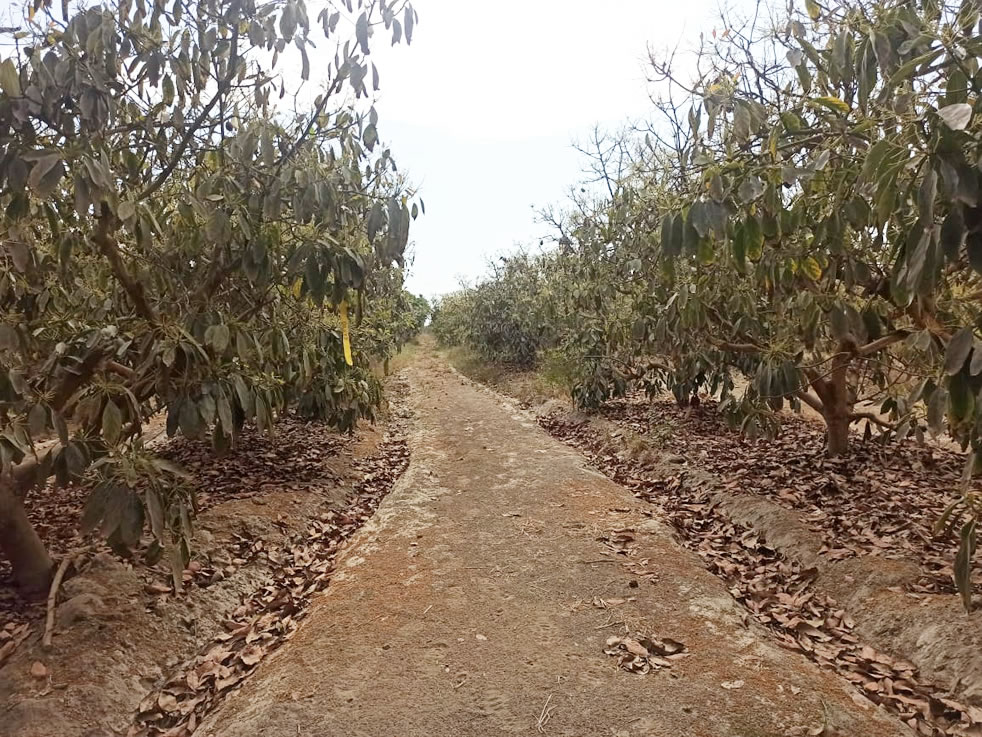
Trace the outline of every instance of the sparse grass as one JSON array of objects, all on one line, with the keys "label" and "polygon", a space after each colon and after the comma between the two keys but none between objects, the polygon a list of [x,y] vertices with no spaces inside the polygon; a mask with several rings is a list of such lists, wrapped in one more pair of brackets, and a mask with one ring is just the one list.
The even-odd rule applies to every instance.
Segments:
[{"label": "sparse grass", "polygon": [[462,374],[475,381],[492,387],[521,401],[531,404],[538,404],[550,399],[568,400],[569,396],[569,385],[565,365],[550,356],[545,357],[540,368],[532,370],[523,370],[504,365],[486,361],[468,348],[459,346],[440,350],[447,361]]},{"label": "sparse grass", "polygon": [[395,373],[408,366],[415,358],[419,349],[419,339],[418,336],[405,345],[399,353],[391,358],[389,364],[389,373]]}]

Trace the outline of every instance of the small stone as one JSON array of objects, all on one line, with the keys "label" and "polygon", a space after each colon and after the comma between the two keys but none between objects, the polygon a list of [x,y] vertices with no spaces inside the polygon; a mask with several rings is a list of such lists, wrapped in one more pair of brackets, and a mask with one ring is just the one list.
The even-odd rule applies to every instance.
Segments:
[{"label": "small stone", "polygon": [[39,661],[35,661],[31,667],[31,676],[37,679],[44,679],[48,674],[48,670],[46,666]]},{"label": "small stone", "polygon": [[91,593],[82,593],[71,598],[58,607],[57,613],[59,627],[66,628],[78,622],[97,617],[105,611],[105,605],[102,599]]}]

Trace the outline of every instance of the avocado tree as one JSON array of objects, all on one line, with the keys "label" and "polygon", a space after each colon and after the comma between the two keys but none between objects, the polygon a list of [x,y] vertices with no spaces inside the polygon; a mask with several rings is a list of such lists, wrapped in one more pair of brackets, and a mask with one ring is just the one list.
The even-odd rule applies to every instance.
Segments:
[{"label": "avocado tree", "polygon": [[[700,76],[692,83],[680,81],[670,63],[654,63],[671,90],[661,108],[668,120],[651,128],[648,151],[621,199],[633,201],[634,220],[617,235],[623,260],[640,259],[647,269],[639,305],[638,353],[661,355],[659,378],[674,387],[705,380],[723,391],[723,406],[750,428],[765,422],[783,402],[808,404],[826,420],[830,456],[848,452],[850,423],[863,419],[892,436],[920,431],[913,409],[923,398],[932,429],[940,433],[945,414],[955,436],[975,443],[971,327],[976,323],[976,271],[972,264],[978,135],[973,111],[979,42],[976,4],[882,2],[808,4],[776,29],[755,35],[753,25],[729,25],[699,56]],[[731,393],[734,369],[750,378],[748,390],[738,397]]]},{"label": "avocado tree", "polygon": [[[191,502],[174,476],[180,471],[154,456],[140,443],[143,424],[155,412],[166,412],[168,432],[210,438],[218,451],[230,446],[245,421],[270,431],[276,416],[289,407],[347,429],[379,400],[377,386],[349,347],[348,311],[371,276],[401,263],[415,206],[380,139],[370,97],[380,80],[369,53],[381,30],[395,43],[411,40],[416,17],[409,3],[380,0],[328,2],[314,20],[302,0],[176,0],[172,3],[123,0],[70,13],[39,0],[29,7],[23,28],[9,33],[13,54],[0,61],[0,235],[4,265],[0,283],[0,547],[21,587],[33,592],[47,585],[52,561],[27,518],[22,496],[52,477],[64,484],[91,469],[99,479],[84,512],[83,525],[100,530],[118,550],[134,547],[147,525],[154,539],[147,556],[154,560],[168,549],[176,577],[187,561]],[[308,106],[294,93],[309,83],[313,55],[320,87]],[[298,60],[299,80],[277,72],[287,55]]]}]

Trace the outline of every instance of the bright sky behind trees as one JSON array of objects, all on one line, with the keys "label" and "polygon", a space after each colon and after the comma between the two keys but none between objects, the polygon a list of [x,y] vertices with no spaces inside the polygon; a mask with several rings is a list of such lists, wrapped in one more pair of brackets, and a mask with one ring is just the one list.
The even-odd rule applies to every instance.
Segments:
[{"label": "bright sky behind trees", "polygon": [[383,135],[400,165],[421,186],[428,213],[414,224],[411,236],[416,245],[410,288],[431,297],[455,289],[460,278],[472,279],[481,273],[488,259],[521,243],[535,245],[548,228],[536,222],[536,210],[551,203],[561,203],[569,187],[579,179],[584,160],[571,143],[588,137],[595,123],[612,129],[650,112],[647,48],[659,52],[680,44],[683,50],[697,45],[701,31],[709,36],[717,23],[718,0],[667,2],[663,0],[499,0],[493,4],[440,0],[415,0],[420,20],[411,45],[375,53],[382,76],[379,107]]}]

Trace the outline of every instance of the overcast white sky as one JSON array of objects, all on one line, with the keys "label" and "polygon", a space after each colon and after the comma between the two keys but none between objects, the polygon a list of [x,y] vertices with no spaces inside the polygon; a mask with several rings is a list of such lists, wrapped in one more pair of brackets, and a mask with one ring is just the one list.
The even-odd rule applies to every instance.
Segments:
[{"label": "overcast white sky", "polygon": [[489,257],[538,240],[546,230],[535,222],[535,211],[551,203],[561,203],[568,187],[579,179],[583,161],[570,142],[586,137],[595,123],[613,128],[650,110],[645,64],[648,44],[657,50],[697,44],[700,31],[710,35],[719,0],[606,0],[497,0],[487,3],[453,0],[413,0],[420,18],[411,46],[384,51],[376,40],[373,55],[381,73],[380,130],[400,166],[420,185],[427,212],[410,229],[416,252],[409,288],[430,297],[455,290],[460,278],[472,280],[481,274]]}]

